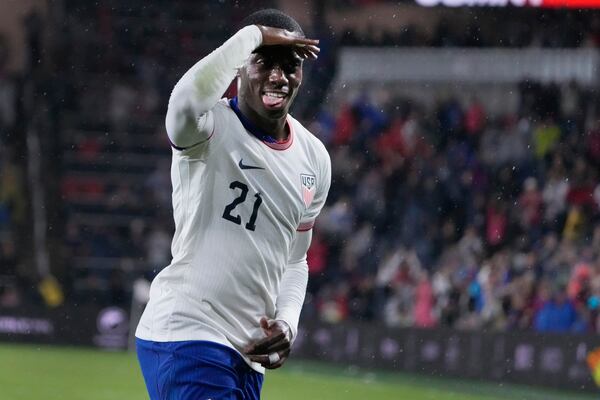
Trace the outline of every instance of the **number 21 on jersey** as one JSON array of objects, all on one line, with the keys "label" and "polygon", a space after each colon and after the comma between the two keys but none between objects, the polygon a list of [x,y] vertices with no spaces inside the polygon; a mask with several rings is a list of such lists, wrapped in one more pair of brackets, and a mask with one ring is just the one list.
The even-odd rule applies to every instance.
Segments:
[{"label": "number 21 on jersey", "polygon": [[[239,225],[242,223],[242,217],[239,215],[232,215],[232,213],[238,205],[245,202],[249,189],[247,185],[238,181],[234,181],[228,186],[232,190],[241,190],[240,194],[229,204],[225,208],[222,217],[227,220]],[[245,225],[245,228],[251,231],[254,231],[256,227],[255,223],[258,215],[258,211],[262,203],[262,199],[260,193],[256,193],[252,213],[248,221]]]}]

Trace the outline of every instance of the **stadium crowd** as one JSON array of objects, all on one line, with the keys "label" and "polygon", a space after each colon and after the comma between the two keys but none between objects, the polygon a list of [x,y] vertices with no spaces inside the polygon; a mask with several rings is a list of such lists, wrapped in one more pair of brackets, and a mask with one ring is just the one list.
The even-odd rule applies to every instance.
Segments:
[{"label": "stadium crowd", "polygon": [[597,331],[600,288],[600,126],[596,121],[598,111],[584,107],[587,94],[571,84],[561,88],[528,83],[521,86],[521,104],[515,114],[490,116],[476,99],[466,105],[452,99],[440,101],[434,110],[425,110],[410,100],[391,97],[384,104],[376,103],[365,94],[342,106],[336,116],[323,113],[312,129],[327,142],[333,159],[334,182],[328,206],[320,218],[308,261],[311,267],[310,296],[305,310],[333,323],[349,318],[380,320],[391,326],[449,326],[464,329],[534,329],[540,331]]},{"label": "stadium crowd", "polygon": [[[509,115],[490,115],[476,98],[464,105],[454,99],[440,99],[433,110],[387,91],[386,99],[368,92],[335,107],[332,114],[324,107],[314,121],[304,121],[326,144],[331,154],[334,176],[328,204],[318,221],[309,255],[310,277],[304,315],[334,323],[349,319],[380,321],[390,326],[449,326],[461,329],[529,329],[541,331],[600,331],[600,125],[592,94],[572,84],[561,87],[524,82],[520,87],[520,106]],[[104,7],[76,12],[57,37],[56,70],[74,69],[56,80],[61,96],[56,96],[61,115],[60,128],[62,181],[60,185],[63,247],[60,260],[68,272],[62,281],[69,302],[128,304],[132,281],[141,275],[151,278],[169,262],[172,227],[170,208],[169,146],[164,133],[163,119],[167,98],[176,76],[214,44],[192,39],[202,35],[201,26],[187,25],[168,13],[145,8],[150,25],[130,26],[136,15],[120,15]],[[0,151],[0,258],[3,274],[11,264],[10,235],[19,216],[24,193],[13,177],[20,173],[11,162],[10,147],[3,144]],[[2,103],[3,83],[0,71],[0,118],[4,118]],[[576,37],[594,38],[592,30]],[[227,21],[233,16],[223,16],[210,21]],[[66,2],[76,11],[78,3]]]},{"label": "stadium crowd", "polygon": [[23,255],[17,244],[22,238],[26,215],[25,176],[21,165],[17,160],[17,146],[15,140],[17,125],[17,98],[19,87],[17,79],[7,70],[9,51],[5,37],[0,35],[0,307],[16,305],[21,300],[17,289],[19,277],[19,264]]}]

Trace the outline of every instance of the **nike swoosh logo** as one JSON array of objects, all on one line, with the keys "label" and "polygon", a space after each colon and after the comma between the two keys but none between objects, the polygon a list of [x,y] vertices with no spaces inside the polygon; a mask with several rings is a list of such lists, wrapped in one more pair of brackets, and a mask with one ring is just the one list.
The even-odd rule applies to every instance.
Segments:
[{"label": "nike swoosh logo", "polygon": [[266,168],[255,166],[247,165],[243,164],[243,159],[240,159],[238,165],[240,168],[241,169],[258,169],[263,170]]}]

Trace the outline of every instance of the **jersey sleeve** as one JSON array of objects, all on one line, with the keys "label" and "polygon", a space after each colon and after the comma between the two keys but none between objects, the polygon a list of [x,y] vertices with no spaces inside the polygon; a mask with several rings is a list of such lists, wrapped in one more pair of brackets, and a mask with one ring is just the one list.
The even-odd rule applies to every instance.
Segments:
[{"label": "jersey sleeve", "polygon": [[235,76],[239,67],[243,65],[250,55],[262,42],[262,34],[259,28],[253,24],[242,28],[221,46],[199,61],[186,72],[176,84],[170,96],[165,123],[169,139],[174,148],[178,150],[189,148],[207,140],[214,130],[214,122],[208,113],[214,106],[227,88]]},{"label": "jersey sleeve", "polygon": [[316,219],[324,206],[331,184],[331,163],[329,155],[323,145],[323,152],[321,156],[321,161],[319,170],[320,172],[316,178],[317,178],[315,193],[313,200],[303,216],[297,229],[300,232],[309,230],[313,228]]},{"label": "jersey sleeve", "polygon": [[192,160],[206,160],[212,152],[213,154],[217,148],[221,146],[225,136],[217,133],[227,130],[228,119],[226,115],[228,108],[228,100],[224,98],[216,103],[209,111],[204,114],[202,120],[206,121],[203,129],[207,129],[207,138],[197,144],[183,148],[178,148],[175,144],[171,143],[175,153],[179,156]]},{"label": "jersey sleeve", "polygon": [[308,277],[307,251],[311,243],[312,235],[312,231],[307,231],[297,235],[292,244],[290,253],[290,257],[282,278],[279,292],[276,303],[277,310],[275,319],[284,321],[290,329],[291,340],[295,339],[297,332],[298,323],[306,292]]}]

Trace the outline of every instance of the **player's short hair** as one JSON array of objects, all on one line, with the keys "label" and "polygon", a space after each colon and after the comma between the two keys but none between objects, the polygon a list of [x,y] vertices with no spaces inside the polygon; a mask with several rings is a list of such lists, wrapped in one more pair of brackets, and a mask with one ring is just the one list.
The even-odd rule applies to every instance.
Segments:
[{"label": "player's short hair", "polygon": [[292,17],[276,9],[264,9],[255,12],[246,17],[242,22],[242,26],[255,25],[262,25],[300,33],[302,36],[306,36],[299,23]]}]

